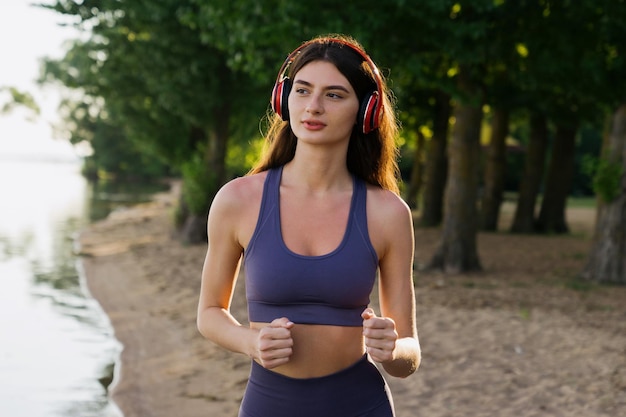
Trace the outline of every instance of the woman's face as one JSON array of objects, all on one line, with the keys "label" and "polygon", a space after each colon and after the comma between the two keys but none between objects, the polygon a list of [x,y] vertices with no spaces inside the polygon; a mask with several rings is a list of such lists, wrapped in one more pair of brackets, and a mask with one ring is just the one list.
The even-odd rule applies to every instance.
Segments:
[{"label": "woman's face", "polygon": [[358,98],[350,83],[340,71],[332,63],[325,61],[313,61],[304,66],[295,74],[288,102],[291,128],[298,140],[319,144],[324,143],[332,143],[340,141],[348,141],[355,125],[359,106]]}]

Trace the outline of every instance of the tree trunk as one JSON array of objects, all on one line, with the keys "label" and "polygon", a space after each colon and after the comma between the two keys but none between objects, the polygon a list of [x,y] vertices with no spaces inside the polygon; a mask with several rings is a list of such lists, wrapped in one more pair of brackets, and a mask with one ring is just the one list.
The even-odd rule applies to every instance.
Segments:
[{"label": "tree trunk", "polygon": [[577,127],[560,125],[556,129],[549,169],[547,176],[540,213],[536,226],[537,231],[545,233],[568,233],[569,229],[566,222],[566,201],[569,194],[574,173],[575,142]]},{"label": "tree trunk", "polygon": [[453,130],[450,148],[450,171],[445,193],[445,205],[442,235],[439,246],[429,265],[430,268],[440,269],[447,273],[457,273],[468,272],[482,269],[477,254],[477,192],[479,175],[480,133],[482,118],[482,101],[477,99],[479,95],[476,88],[465,80],[463,71],[459,74],[461,90],[469,94],[469,99],[474,101],[459,103],[456,107],[454,113],[456,121]]},{"label": "tree trunk", "polygon": [[226,161],[227,143],[229,135],[230,107],[226,99],[222,106],[216,110],[215,126],[207,136],[207,141],[206,150],[204,158],[206,162],[206,174],[205,182],[208,182],[207,189],[201,191],[205,194],[206,202],[205,207],[198,212],[189,210],[183,224],[180,232],[181,240],[186,244],[199,244],[207,241],[207,214],[213,198],[219,189],[226,181]]},{"label": "tree trunk", "polygon": [[450,102],[450,96],[439,91],[436,95],[436,100],[433,127],[433,136],[428,144],[427,155],[425,165],[422,206],[420,225],[426,227],[438,226],[441,222],[443,217],[443,204],[444,192],[447,179],[448,160],[447,155],[449,120],[452,113],[452,108]]},{"label": "tree trunk", "polygon": [[536,113],[531,117],[530,126],[530,136],[527,150],[523,177],[521,182],[518,200],[513,223],[511,228],[511,232],[516,233],[533,233],[535,230],[535,209],[537,197],[539,193],[543,175],[548,144],[548,135],[547,120],[543,114]]},{"label": "tree trunk", "polygon": [[207,215],[202,215],[190,213],[187,216],[180,233],[182,242],[189,245],[198,244],[206,242],[208,238],[207,225],[208,220]]},{"label": "tree trunk", "polygon": [[216,119],[215,128],[209,136],[207,150],[206,158],[208,170],[214,177],[217,183],[214,192],[216,192],[226,181],[226,162],[227,144],[230,132],[229,127],[231,109],[229,101],[226,98],[220,108],[216,109]]},{"label": "tree trunk", "polygon": [[609,134],[605,138],[603,155],[607,158],[608,162],[621,167],[621,176],[619,186],[619,193],[616,198],[610,201],[599,200],[598,211],[595,231],[591,249],[583,275],[587,279],[603,283],[626,284],[626,149],[626,102],[618,108],[613,117]]},{"label": "tree trunk", "polygon": [[489,231],[496,231],[498,226],[500,207],[502,203],[505,179],[506,167],[506,140],[509,130],[509,110],[495,109],[492,124],[492,133],[490,142],[487,151],[487,159],[485,168],[484,185],[481,208],[481,229]]},{"label": "tree trunk", "polygon": [[423,134],[418,130],[417,137],[416,146],[413,157],[413,161],[411,171],[411,175],[408,188],[406,194],[406,201],[412,209],[416,209],[419,206],[420,194],[423,182],[424,151],[425,139]]}]

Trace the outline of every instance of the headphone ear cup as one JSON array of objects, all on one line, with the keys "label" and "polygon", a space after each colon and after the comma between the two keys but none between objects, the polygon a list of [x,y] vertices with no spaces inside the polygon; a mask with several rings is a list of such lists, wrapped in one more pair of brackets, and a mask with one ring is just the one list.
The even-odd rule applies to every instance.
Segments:
[{"label": "headphone ear cup", "polygon": [[292,84],[290,78],[286,78],[281,81],[275,84],[274,88],[272,92],[271,106],[274,112],[280,116],[282,120],[287,121],[289,120],[288,99],[291,89]]},{"label": "headphone ear cup", "polygon": [[288,100],[292,87],[292,81],[287,77],[283,82],[282,94],[281,99],[281,116],[283,121],[289,121],[289,116]]},{"label": "headphone ear cup", "polygon": [[368,94],[361,103],[357,119],[357,124],[364,134],[367,134],[379,127],[380,121],[380,101],[378,92],[376,90],[375,92]]},{"label": "headphone ear cup", "polygon": [[271,96],[270,104],[272,109],[276,114],[281,115],[281,107],[280,103],[281,99],[283,86],[283,82],[281,80],[280,82],[276,82],[273,88]]}]

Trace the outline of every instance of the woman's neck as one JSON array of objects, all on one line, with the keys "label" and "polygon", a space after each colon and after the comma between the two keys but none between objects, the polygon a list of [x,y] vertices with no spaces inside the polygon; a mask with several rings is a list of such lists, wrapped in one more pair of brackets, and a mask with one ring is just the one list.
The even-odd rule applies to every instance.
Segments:
[{"label": "woman's neck", "polygon": [[348,188],[352,186],[352,178],[350,173],[347,168],[345,154],[340,153],[332,154],[326,153],[323,155],[306,154],[297,152],[292,161],[285,165],[283,172],[283,184],[287,184],[318,192]]}]

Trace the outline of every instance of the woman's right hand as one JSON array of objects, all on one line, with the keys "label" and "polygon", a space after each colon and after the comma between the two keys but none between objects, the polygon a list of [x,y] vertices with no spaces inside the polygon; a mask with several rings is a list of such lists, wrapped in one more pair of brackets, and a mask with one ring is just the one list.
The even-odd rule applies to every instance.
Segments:
[{"label": "woman's right hand", "polygon": [[292,354],[293,340],[291,336],[291,329],[295,324],[288,319],[284,317],[273,320],[268,326],[260,328],[257,340],[257,359],[260,364],[267,369],[271,369],[284,364],[288,362]]}]

